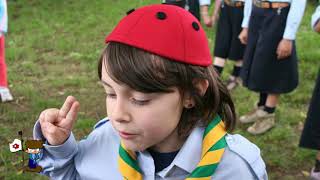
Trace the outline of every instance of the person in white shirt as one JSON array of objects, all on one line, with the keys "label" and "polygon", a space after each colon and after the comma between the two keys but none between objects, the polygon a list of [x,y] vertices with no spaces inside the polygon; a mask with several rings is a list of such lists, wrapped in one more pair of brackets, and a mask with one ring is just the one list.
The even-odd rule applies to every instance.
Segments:
[{"label": "person in white shirt", "polygon": [[241,77],[243,81],[243,85],[252,91],[259,93],[260,97],[258,103],[254,105],[253,110],[244,115],[239,118],[240,122],[245,123],[254,123],[246,130],[250,133],[256,135],[265,133],[270,129],[275,126],[276,122],[275,117],[275,111],[281,94],[292,92],[298,85],[298,62],[295,41],[297,31],[303,16],[306,4],[306,0],[270,0],[266,1],[258,0],[246,0],[245,5],[244,16],[242,25],[243,29],[239,37],[242,43],[246,44],[246,48],[244,56],[244,62]]},{"label": "person in white shirt", "polygon": [[[210,4],[210,0],[200,0],[201,9],[201,13],[204,20],[204,24],[210,28],[215,22],[218,18],[218,24],[215,38],[214,51],[214,61],[213,63],[216,70],[221,74],[224,68],[227,59],[231,60],[235,62],[233,70],[227,82],[227,86],[228,90],[232,90],[241,84],[240,74],[243,61],[242,61],[245,49],[245,45],[241,43],[238,37],[242,30],[241,23],[242,25],[244,6],[244,0],[215,0],[215,8],[213,12],[212,17],[208,17],[208,7]],[[220,15],[217,14],[220,10]]]}]

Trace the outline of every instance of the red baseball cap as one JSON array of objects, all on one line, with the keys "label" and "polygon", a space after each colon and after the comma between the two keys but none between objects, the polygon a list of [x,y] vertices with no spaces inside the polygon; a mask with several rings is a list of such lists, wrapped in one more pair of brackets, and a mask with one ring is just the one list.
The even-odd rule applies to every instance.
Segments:
[{"label": "red baseball cap", "polygon": [[159,4],[161,5],[151,5],[140,8],[136,10],[132,10],[127,13],[128,15],[124,17],[110,34],[106,37],[105,42],[118,42],[142,49],[151,53],[176,61],[193,65],[208,66],[212,64],[212,61],[206,35],[199,22],[193,15],[184,9],[173,5]]}]

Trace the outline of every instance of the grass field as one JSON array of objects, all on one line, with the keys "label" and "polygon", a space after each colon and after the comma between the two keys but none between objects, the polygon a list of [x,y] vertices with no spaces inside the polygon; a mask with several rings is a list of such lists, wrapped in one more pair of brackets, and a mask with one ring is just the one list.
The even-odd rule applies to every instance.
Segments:
[{"label": "grass field", "polygon": [[[129,9],[152,3],[157,3],[161,1],[143,0],[98,0],[92,1],[76,0],[8,0],[9,20],[9,31],[6,41],[6,53],[10,86],[16,101],[10,103],[0,104],[0,179],[47,179],[38,175],[19,172],[21,157],[9,152],[8,145],[14,138],[19,138],[18,131],[23,130],[25,138],[31,138],[33,125],[40,112],[49,107],[60,107],[66,97],[71,94],[78,98],[81,104],[81,111],[74,131],[79,140],[90,132],[95,123],[106,115],[103,90],[98,83],[97,70],[97,60],[104,45],[104,38],[112,29],[119,20]],[[316,5],[309,3],[297,37],[297,46],[299,58],[300,85],[293,93],[282,96],[280,104],[277,110],[277,126],[263,136],[252,136],[245,131],[248,125],[238,125],[235,132],[242,134],[261,148],[262,155],[266,163],[270,179],[307,179],[307,175],[314,162],[315,152],[298,148],[298,143],[316,78],[320,65],[320,36],[311,31],[310,24],[311,15]],[[251,109],[258,96],[241,87],[232,92],[238,114],[242,114]],[[211,48],[213,46],[214,30],[206,28]],[[228,63],[223,75],[224,80],[231,69],[232,64]]]}]

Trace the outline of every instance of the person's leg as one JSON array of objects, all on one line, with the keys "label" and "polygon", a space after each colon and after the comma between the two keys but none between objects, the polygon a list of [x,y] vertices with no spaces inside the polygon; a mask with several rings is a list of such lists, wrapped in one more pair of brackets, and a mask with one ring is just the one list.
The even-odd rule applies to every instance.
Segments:
[{"label": "person's leg", "polygon": [[3,102],[12,101],[13,99],[13,98],[8,88],[7,73],[7,67],[5,61],[5,38],[3,34],[0,38],[0,100]]},{"label": "person's leg", "polygon": [[240,72],[242,67],[243,61],[241,60],[237,60],[234,65],[233,72],[232,70],[231,77],[236,78],[240,76]]},{"label": "person's leg", "polygon": [[279,100],[279,94],[268,94],[268,95],[264,109],[264,111],[268,112],[269,113],[274,113]]},{"label": "person's leg", "polygon": [[257,104],[257,107],[259,107],[263,108],[265,105],[267,100],[268,94],[266,93],[260,93],[259,100]]},{"label": "person's leg", "polygon": [[5,46],[5,38],[3,34],[0,38],[0,87],[8,87],[7,76],[7,69],[5,61],[5,52],[4,48],[5,50],[4,44]]},{"label": "person's leg", "polygon": [[239,78],[243,62],[242,60],[237,60],[234,65],[233,70],[230,76],[228,81],[227,82],[227,88],[228,90],[232,90],[238,86],[238,85],[242,83],[240,77]]},{"label": "person's leg", "polygon": [[215,69],[219,75],[221,75],[223,71],[223,67],[224,69],[226,59],[219,57],[215,57],[214,60],[213,64]]},{"label": "person's leg", "polygon": [[318,151],[316,156],[316,160],[314,170],[312,171],[316,172],[320,172],[320,151]]},{"label": "person's leg", "polygon": [[240,122],[243,123],[249,123],[257,121],[259,117],[258,112],[259,111],[264,108],[267,100],[268,94],[264,93],[260,93],[259,96],[259,101],[255,104],[255,108],[246,114],[241,116],[239,119]]}]

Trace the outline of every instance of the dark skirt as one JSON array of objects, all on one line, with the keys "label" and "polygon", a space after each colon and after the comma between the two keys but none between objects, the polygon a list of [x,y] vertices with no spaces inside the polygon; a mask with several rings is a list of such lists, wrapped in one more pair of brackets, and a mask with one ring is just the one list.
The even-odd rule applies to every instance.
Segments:
[{"label": "dark skirt", "polygon": [[253,6],[252,13],[249,25],[248,42],[245,51],[243,69],[241,75],[244,86],[253,91],[263,93],[278,94],[291,92],[298,86],[298,66],[295,42],[293,41],[292,55],[284,59],[279,60],[276,53],[279,43],[283,38],[287,18],[290,7],[282,8],[280,12],[276,9],[264,9]]},{"label": "dark skirt", "polygon": [[228,4],[223,4],[221,7],[220,12],[220,16],[218,22],[217,30],[216,35],[214,52],[214,56],[231,60],[242,60],[243,58],[245,46],[240,41],[238,37],[242,29],[241,24],[242,24],[243,14],[243,7],[233,7],[226,5]]},{"label": "dark skirt", "polygon": [[200,7],[199,0],[188,0],[189,12],[192,13],[200,22]]},{"label": "dark skirt", "polygon": [[188,6],[188,11],[192,14],[200,21],[200,9],[199,0],[187,0],[189,1],[183,0],[178,1],[176,0],[165,0],[164,3],[167,4],[175,5],[180,7],[185,8],[187,4]]},{"label": "dark skirt", "polygon": [[320,150],[320,71],[319,71],[317,80],[316,84],[310,104],[305,124],[302,133],[299,146],[301,147],[313,149],[318,150]]}]

